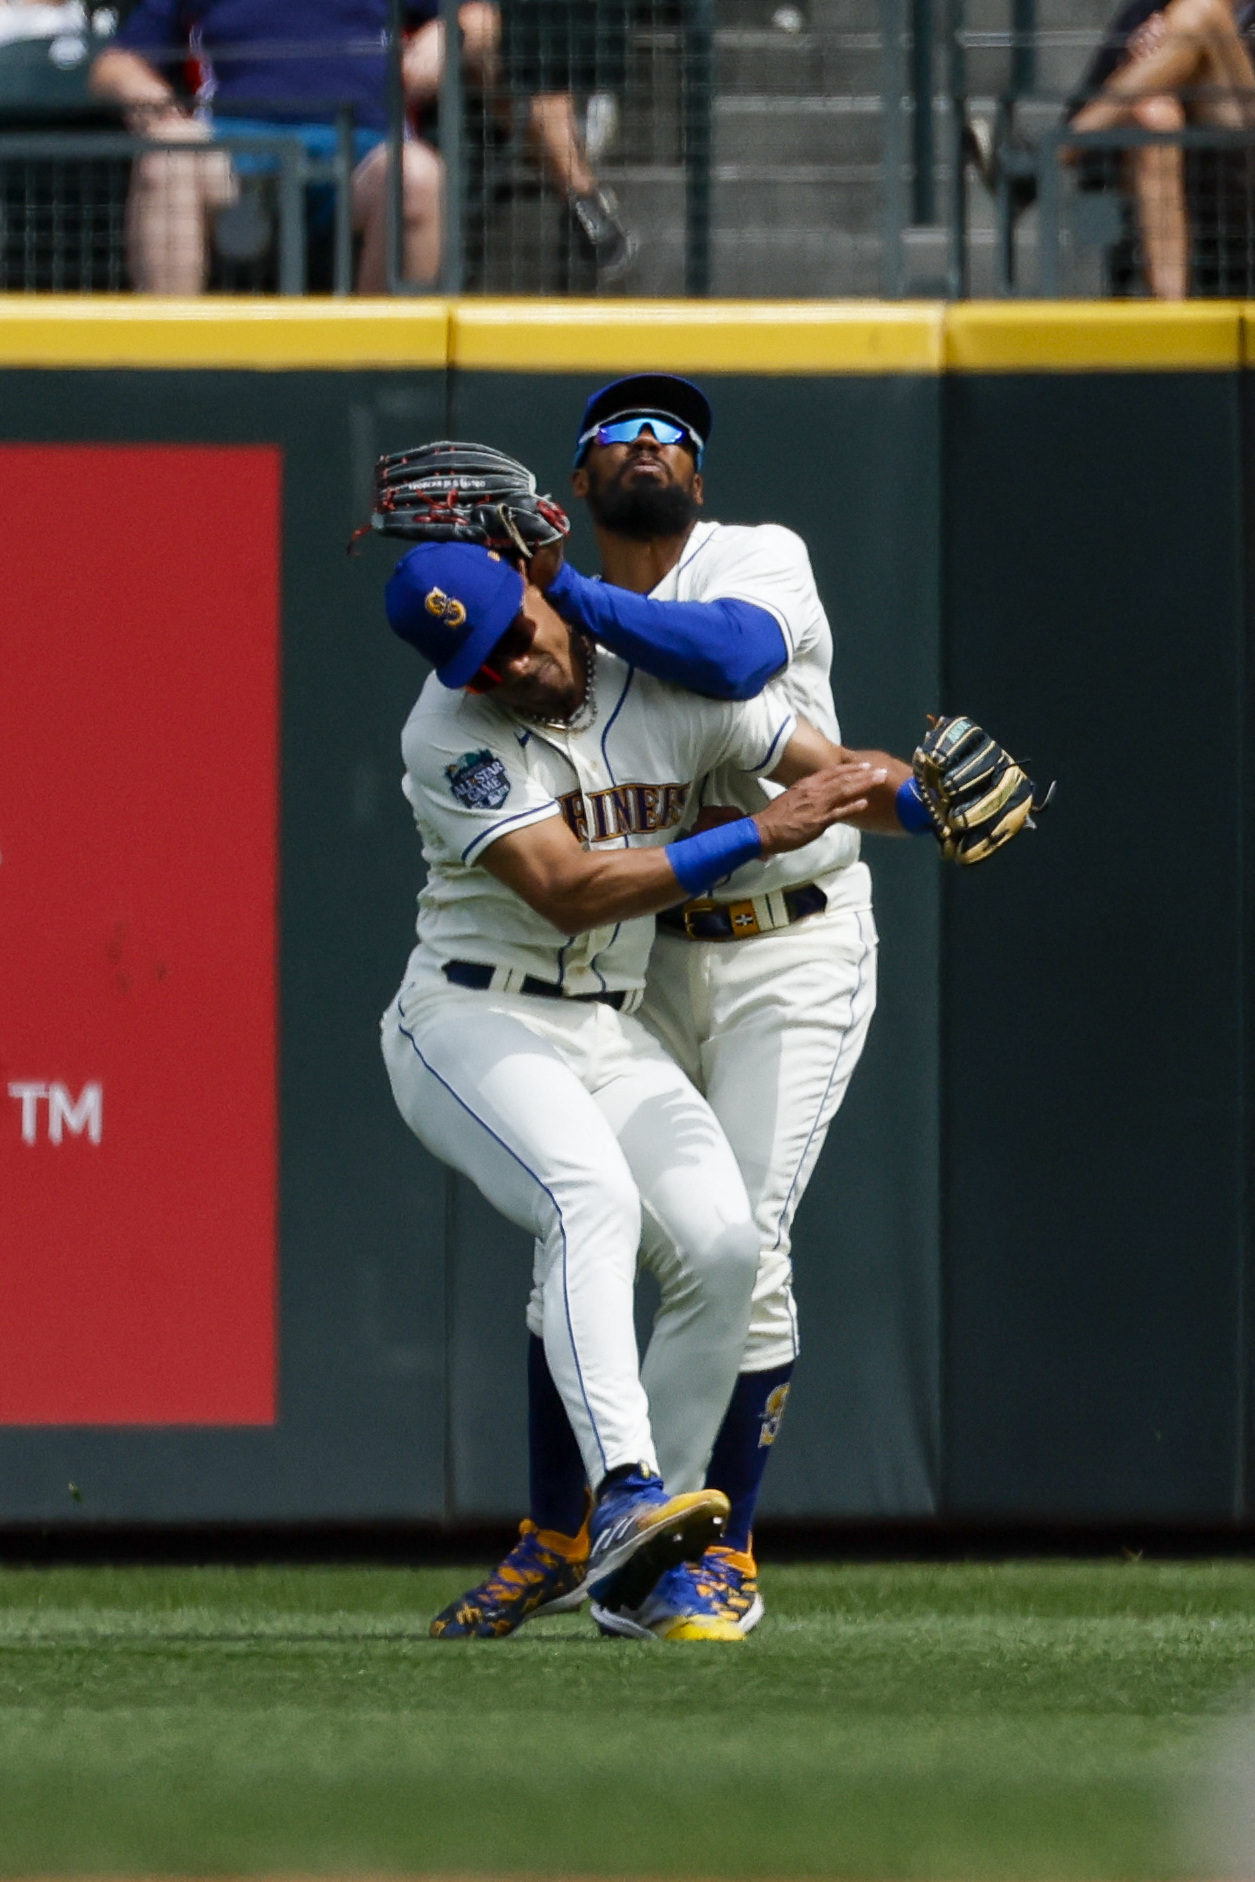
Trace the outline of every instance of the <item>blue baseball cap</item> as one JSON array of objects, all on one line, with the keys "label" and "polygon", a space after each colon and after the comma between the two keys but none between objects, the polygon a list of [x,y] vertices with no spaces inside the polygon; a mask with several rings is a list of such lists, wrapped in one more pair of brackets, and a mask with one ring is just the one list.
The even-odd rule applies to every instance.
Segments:
[{"label": "blue baseball cap", "polygon": [[576,469],[582,463],[599,426],[620,418],[651,415],[671,419],[688,432],[694,440],[699,465],[712,429],[713,417],[709,401],[699,387],[683,378],[668,374],[648,373],[633,375],[617,380],[595,392],[587,401],[577,436],[575,462]]},{"label": "blue baseball cap", "polygon": [[522,574],[478,544],[450,543],[419,543],[399,560],[387,585],[385,600],[390,627],[431,662],[441,683],[452,690],[463,686],[471,679],[521,611],[525,587]]}]

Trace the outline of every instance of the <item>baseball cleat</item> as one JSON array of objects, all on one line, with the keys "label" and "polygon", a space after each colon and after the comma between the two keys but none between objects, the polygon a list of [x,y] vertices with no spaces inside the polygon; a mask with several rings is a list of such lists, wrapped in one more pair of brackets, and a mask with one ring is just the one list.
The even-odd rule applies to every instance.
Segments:
[{"label": "baseball cleat", "polygon": [[562,1612],[578,1607],[587,1597],[588,1530],[584,1528],[576,1538],[541,1530],[528,1520],[521,1523],[519,1542],[488,1578],[441,1611],[430,1624],[429,1635],[438,1638],[503,1638],[537,1615]]},{"label": "baseball cleat", "polygon": [[756,1564],[751,1551],[739,1551],[717,1544],[708,1549],[698,1564],[685,1567],[704,1599],[716,1604],[720,1613],[735,1623],[742,1635],[748,1634],[764,1616],[764,1603],[758,1585]]},{"label": "baseball cleat", "polygon": [[[615,1605],[594,1599],[590,1610],[601,1631],[608,1635],[667,1641],[741,1641],[761,1617],[763,1606],[755,1584],[752,1557],[714,1547],[697,1563],[684,1562],[667,1571],[637,1606]],[[725,1558],[712,1568],[712,1557],[732,1557],[749,1567],[730,1567]]]},{"label": "baseball cleat", "polygon": [[697,1557],[722,1534],[731,1507],[720,1491],[709,1489],[668,1497],[661,1478],[648,1470],[635,1468],[617,1473],[604,1485],[590,1520],[591,1547],[587,1567],[588,1590],[598,1600],[618,1608],[637,1605],[665,1570],[690,1557]]}]

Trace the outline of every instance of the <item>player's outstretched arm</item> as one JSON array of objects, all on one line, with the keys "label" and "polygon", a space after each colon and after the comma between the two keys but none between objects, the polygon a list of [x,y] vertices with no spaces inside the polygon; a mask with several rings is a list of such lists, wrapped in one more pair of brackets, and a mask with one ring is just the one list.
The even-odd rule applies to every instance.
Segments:
[{"label": "player's outstretched arm", "polygon": [[[871,833],[900,836],[906,834],[897,806],[897,794],[903,783],[913,775],[911,766],[889,754],[871,750],[853,750],[834,744],[804,719],[799,719],[794,733],[782,755],[781,762],[771,774],[773,781],[795,787],[803,780],[816,777],[831,768],[863,763],[879,773],[881,781],[869,787],[867,808],[847,818],[855,827]],[[782,798],[774,800],[772,808],[786,801]]]},{"label": "player's outstretched arm", "polygon": [[1001,746],[970,719],[954,716],[933,719],[910,766],[882,752],[855,751],[835,745],[802,719],[771,776],[790,787],[770,808],[799,804],[805,778],[817,784],[830,767],[860,762],[871,764],[880,780],[869,789],[867,808],[848,818],[858,828],[881,834],[932,832],[947,860],[967,865],[985,860],[1024,829],[1035,828],[1034,817],[1048,806],[1055,790],[1053,783],[1038,798],[1033,781]]},{"label": "player's outstretched arm", "polygon": [[688,837],[655,849],[585,851],[562,819],[556,817],[501,836],[484,851],[479,862],[562,934],[575,934],[660,911],[687,900],[749,860],[805,846],[837,821],[855,820],[868,809],[870,795],[884,783],[884,772],[858,761],[830,765],[784,793],[754,818],[742,818],[727,830]]},{"label": "player's outstretched arm", "polygon": [[787,663],[790,653],[780,626],[767,609],[741,599],[726,598],[703,601],[665,601],[586,578],[564,563],[552,577],[546,572],[546,597],[569,624],[579,627],[635,665],[658,678],[709,698],[740,701],[754,698]]}]

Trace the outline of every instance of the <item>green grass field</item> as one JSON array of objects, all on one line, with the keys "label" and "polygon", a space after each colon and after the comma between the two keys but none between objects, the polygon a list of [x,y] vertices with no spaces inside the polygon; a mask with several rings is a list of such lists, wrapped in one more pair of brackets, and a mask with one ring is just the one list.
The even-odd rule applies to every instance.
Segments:
[{"label": "green grass field", "polygon": [[465,1582],[464,1571],[315,1568],[0,1571],[0,1873],[370,1872],[803,1877],[1105,1878],[1180,1877],[1192,1869],[1176,1830],[1180,1793],[1193,1789],[1218,1717],[1245,1703],[1255,1671],[1255,1563],[934,1565],[769,1568],[767,1621],[744,1646],[664,1646],[599,1640],[581,1616],[536,1623],[511,1642],[458,1644],[427,1640],[427,1617]]}]

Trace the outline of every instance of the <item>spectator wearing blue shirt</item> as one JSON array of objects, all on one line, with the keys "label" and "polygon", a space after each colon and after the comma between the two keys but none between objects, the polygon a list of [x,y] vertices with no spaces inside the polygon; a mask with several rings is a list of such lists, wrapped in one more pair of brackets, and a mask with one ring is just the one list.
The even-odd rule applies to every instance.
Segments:
[{"label": "spectator wearing blue shirt", "polygon": [[[203,0],[140,0],[113,41],[93,64],[92,90],[121,104],[130,130],[163,142],[207,143],[218,120],[237,130],[295,133],[311,156],[327,157],[334,150],[337,109],[352,107],[357,161],[352,176],[352,220],[361,241],[356,284],[359,293],[384,293],[386,286],[386,0]],[[208,218],[237,195],[237,166],[218,148],[211,151],[153,151],[135,163],[128,213],[128,252],[133,285],[142,292],[188,296],[203,292],[208,277]],[[403,149],[403,265],[406,279],[423,285],[436,279],[440,255],[441,163],[427,144],[409,140]],[[202,75],[195,114],[182,102],[173,80],[190,57],[198,62]],[[439,0],[417,0],[406,8],[409,24],[418,25],[434,15]]]}]

